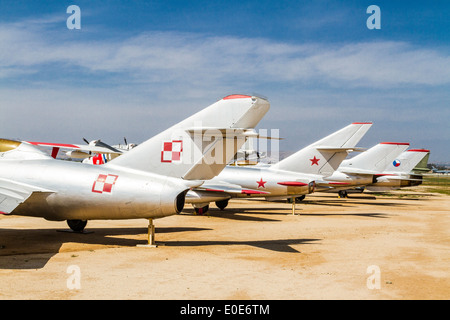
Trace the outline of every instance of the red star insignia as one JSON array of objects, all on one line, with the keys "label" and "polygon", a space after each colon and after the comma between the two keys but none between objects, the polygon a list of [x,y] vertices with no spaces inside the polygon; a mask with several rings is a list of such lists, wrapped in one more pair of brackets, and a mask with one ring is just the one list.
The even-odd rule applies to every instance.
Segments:
[{"label": "red star insignia", "polygon": [[267,183],[267,181],[263,181],[262,177],[260,181],[256,181],[258,185],[257,189],[258,188],[261,187],[265,188],[265,183]]},{"label": "red star insignia", "polygon": [[312,160],[312,162],[311,166],[315,164],[318,165],[318,163],[320,159],[317,159],[315,155],[313,159],[309,159],[311,162]]}]

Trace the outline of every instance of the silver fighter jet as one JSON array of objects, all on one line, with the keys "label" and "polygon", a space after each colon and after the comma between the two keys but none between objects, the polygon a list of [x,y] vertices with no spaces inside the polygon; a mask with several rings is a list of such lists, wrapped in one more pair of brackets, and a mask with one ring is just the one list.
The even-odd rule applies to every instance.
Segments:
[{"label": "silver fighter jet", "polygon": [[187,193],[186,202],[192,204],[198,213],[205,213],[209,208],[209,202],[215,202],[218,207],[223,210],[228,204],[230,198],[246,198],[261,197],[272,200],[285,199],[296,199],[314,191],[315,186],[328,187],[339,185],[339,182],[323,180],[326,176],[331,176],[351,151],[362,151],[355,146],[371,127],[372,123],[355,122],[298,151],[294,154],[273,165],[239,166],[227,166],[219,175],[200,186],[194,188]]},{"label": "silver fighter jet", "polygon": [[32,144],[4,139],[0,141],[0,213],[39,217],[49,220],[60,221],[67,220],[71,230],[82,231],[86,225],[87,220],[102,219],[122,219],[147,218],[151,222],[153,218],[159,218],[179,213],[183,208],[187,191],[191,188],[200,186],[203,182],[219,174],[243,144],[247,135],[254,133],[254,128],[270,108],[269,101],[258,97],[242,95],[232,95],[224,98],[148,140],[106,164],[100,166],[56,160]]}]

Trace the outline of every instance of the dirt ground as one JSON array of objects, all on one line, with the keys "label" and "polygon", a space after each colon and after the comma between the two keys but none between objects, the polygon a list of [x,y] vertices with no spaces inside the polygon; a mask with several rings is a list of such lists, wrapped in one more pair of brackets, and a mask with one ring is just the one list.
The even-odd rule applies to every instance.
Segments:
[{"label": "dirt ground", "polygon": [[249,200],[230,201],[230,205],[222,212],[213,205],[208,216],[196,216],[188,205],[182,214],[155,220],[157,248],[142,248],[135,245],[146,243],[147,220],[90,221],[86,229],[93,233],[79,234],[56,231],[68,228],[65,222],[52,222],[37,218],[0,215],[0,299],[191,299],[225,300],[246,299],[256,300],[339,299],[450,299],[450,196],[428,193],[424,188],[413,191],[399,191],[394,196],[352,195],[346,199],[339,199],[335,194],[313,194],[295,208],[297,215],[292,215],[291,203]]}]

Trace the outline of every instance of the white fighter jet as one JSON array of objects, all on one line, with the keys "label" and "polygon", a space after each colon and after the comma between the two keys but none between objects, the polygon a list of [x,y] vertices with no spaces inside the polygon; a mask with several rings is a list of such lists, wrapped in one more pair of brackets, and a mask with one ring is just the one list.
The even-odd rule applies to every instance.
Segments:
[{"label": "white fighter jet", "polygon": [[229,199],[234,198],[262,197],[273,200],[284,199],[294,199],[313,192],[315,185],[320,184],[329,186],[337,183],[324,181],[324,177],[331,175],[350,152],[359,150],[356,145],[369,129],[373,123],[361,122],[356,122],[304,148],[292,155],[273,165],[239,166],[227,166],[219,175],[200,186],[194,188],[187,193],[186,202],[192,204],[198,213],[205,213],[209,208],[209,202],[215,202],[218,207],[223,210],[228,204]]},{"label": "white fighter jet", "polygon": [[410,177],[409,173],[426,154],[430,150],[416,149],[406,150],[410,145],[409,143],[383,142],[378,144],[366,151],[350,159],[344,160],[336,172],[331,176],[326,178],[327,181],[344,182],[348,183],[341,186],[336,186],[331,189],[319,191],[332,192],[339,192],[339,197],[347,197],[348,192],[363,192],[366,187],[369,190],[381,190],[384,188],[398,186],[409,186],[417,184],[422,179],[418,176]]},{"label": "white fighter jet", "polygon": [[376,181],[377,177],[382,176],[387,165],[393,161],[403,152],[409,147],[409,143],[386,142],[382,142],[359,154],[350,159],[344,160],[336,171],[324,180],[337,183],[331,188],[328,187],[317,190],[319,192],[338,192],[340,197],[346,197],[349,192],[362,192],[363,188],[364,187]]},{"label": "white fighter jet", "polygon": [[400,155],[385,168],[382,175],[377,176],[373,183],[368,185],[366,189],[370,191],[386,191],[405,187],[416,186],[422,184],[423,175],[413,173],[412,171],[420,161],[430,154],[430,150],[424,149],[409,149]]},{"label": "white fighter jet", "polygon": [[0,213],[40,217],[50,220],[59,221],[67,220],[71,230],[82,231],[86,225],[87,220],[102,219],[123,219],[144,218],[149,219],[149,231],[153,218],[160,218],[178,213],[183,209],[186,192],[191,188],[200,186],[203,182],[216,176],[234,156],[245,141],[246,136],[254,134],[254,128],[270,108],[269,101],[258,97],[242,95],[232,95],[224,98],[148,140],[106,164],[100,166],[56,160],[31,144],[8,140],[0,140]]}]

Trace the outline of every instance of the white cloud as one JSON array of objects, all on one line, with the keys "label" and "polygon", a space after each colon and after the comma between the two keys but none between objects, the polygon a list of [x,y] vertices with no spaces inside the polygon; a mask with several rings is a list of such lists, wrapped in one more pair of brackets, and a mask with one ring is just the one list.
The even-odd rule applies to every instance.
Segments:
[{"label": "white cloud", "polygon": [[69,67],[81,67],[84,71],[103,76],[109,73],[116,73],[126,76],[125,80],[136,81],[140,83],[165,83],[181,81],[187,81],[195,85],[207,84],[216,85],[231,81],[241,84],[250,81],[261,84],[276,82],[297,82],[330,85],[334,87],[375,87],[382,88],[409,85],[444,85],[450,83],[450,54],[442,50],[416,47],[410,44],[401,42],[352,43],[342,44],[289,44],[267,39],[255,39],[207,36],[199,34],[172,32],[144,32],[130,38],[86,40],[81,36],[74,40],[68,40],[63,33],[72,31],[66,30],[57,32],[29,26],[25,22],[21,24],[0,24],[0,40],[4,49],[0,54],[0,78],[12,77],[15,73],[19,76],[33,71],[37,73],[43,68],[51,68],[52,63]]},{"label": "white cloud", "polygon": [[[273,108],[261,123],[260,128],[290,128],[280,133],[293,148],[304,145],[300,137],[313,141],[334,129],[353,121],[375,121],[372,131],[378,134],[370,142],[377,143],[384,132],[397,133],[392,139],[424,141],[448,136],[448,127],[439,115],[446,116],[450,99],[446,87],[450,82],[450,56],[447,48],[424,48],[409,43],[389,41],[380,42],[328,44],[320,43],[295,44],[267,39],[255,39],[174,32],[145,32],[127,37],[113,35],[103,39],[92,31],[75,34],[68,30],[51,28],[53,20],[49,18],[43,22],[35,21],[0,25],[0,84],[0,112],[9,116],[0,118],[1,136],[52,140],[56,136],[64,142],[77,142],[84,134],[90,139],[101,138],[114,144],[125,135],[136,143],[141,141],[229,93],[261,93],[269,97]],[[422,127],[433,127],[426,134],[413,128],[423,118]],[[424,144],[419,147],[433,147]]]}]

